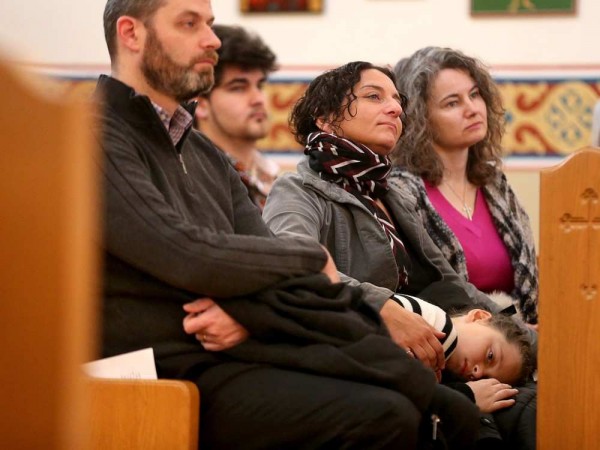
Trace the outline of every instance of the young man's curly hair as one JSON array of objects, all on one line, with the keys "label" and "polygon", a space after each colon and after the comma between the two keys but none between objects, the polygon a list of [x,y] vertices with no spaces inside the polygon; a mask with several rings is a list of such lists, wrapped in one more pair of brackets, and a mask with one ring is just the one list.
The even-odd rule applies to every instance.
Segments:
[{"label": "young man's curly hair", "polygon": [[245,70],[252,70],[256,69],[260,70],[266,74],[276,71],[278,67],[276,56],[273,52],[263,41],[259,36],[246,30],[240,26],[222,25],[214,25],[213,30],[217,36],[221,41],[221,46],[217,51],[220,59],[214,69],[215,87],[220,85],[224,69],[229,66],[235,66]]}]

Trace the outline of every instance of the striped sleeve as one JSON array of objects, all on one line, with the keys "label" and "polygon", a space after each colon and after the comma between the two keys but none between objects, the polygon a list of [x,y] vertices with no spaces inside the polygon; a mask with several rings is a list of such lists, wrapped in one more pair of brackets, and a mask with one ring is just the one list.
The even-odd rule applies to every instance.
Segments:
[{"label": "striped sleeve", "polygon": [[437,306],[415,297],[403,294],[394,294],[393,299],[406,309],[422,316],[424,320],[438,330],[445,333],[445,337],[441,338],[440,341],[443,347],[445,358],[447,360],[453,352],[456,346],[458,337],[456,330],[453,326],[450,316],[447,313]]}]

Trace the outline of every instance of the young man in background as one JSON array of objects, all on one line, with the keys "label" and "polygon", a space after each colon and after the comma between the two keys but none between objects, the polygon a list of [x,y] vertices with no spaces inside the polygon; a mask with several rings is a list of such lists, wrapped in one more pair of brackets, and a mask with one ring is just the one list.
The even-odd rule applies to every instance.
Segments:
[{"label": "young man in background", "polygon": [[199,97],[196,118],[199,129],[223,151],[227,154],[231,162],[249,191],[249,195],[253,202],[262,209],[273,182],[278,174],[279,168],[275,162],[263,156],[257,148],[257,142],[268,135],[270,126],[269,115],[264,87],[270,73],[277,70],[276,56],[257,34],[253,34],[238,26],[214,25],[213,30],[223,44],[217,51],[220,61],[215,68],[215,84],[209,92]]}]

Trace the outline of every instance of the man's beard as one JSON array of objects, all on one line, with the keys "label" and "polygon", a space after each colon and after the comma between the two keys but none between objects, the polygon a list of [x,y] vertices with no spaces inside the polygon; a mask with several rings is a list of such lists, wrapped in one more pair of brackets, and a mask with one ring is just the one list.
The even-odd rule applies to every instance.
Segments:
[{"label": "man's beard", "polygon": [[204,60],[208,57],[213,58],[216,64],[218,57],[216,51],[208,51],[199,57],[194,59],[187,65],[177,64],[164,49],[153,28],[149,26],[142,62],[141,69],[149,85],[155,90],[175,99],[179,102],[188,101],[209,90],[214,82],[213,68],[198,73],[193,68],[200,60]]}]

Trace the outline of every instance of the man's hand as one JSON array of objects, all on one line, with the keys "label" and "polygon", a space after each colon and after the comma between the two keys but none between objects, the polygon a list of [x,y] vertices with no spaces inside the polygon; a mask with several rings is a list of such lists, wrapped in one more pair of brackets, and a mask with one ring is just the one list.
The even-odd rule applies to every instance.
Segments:
[{"label": "man's hand", "polygon": [[332,283],[339,283],[341,280],[334,261],[333,261],[332,257],[326,247],[322,246],[323,250],[327,253],[327,261],[325,265],[321,271],[323,273],[329,277]]},{"label": "man's hand", "polygon": [[437,372],[445,367],[445,361],[443,348],[438,339],[444,337],[445,333],[438,331],[426,322],[420,315],[407,310],[391,299],[386,302],[381,310],[380,314],[387,327],[394,342],[409,353]]},{"label": "man's hand", "polygon": [[184,304],[183,309],[188,313],[183,321],[183,327],[186,333],[190,334],[194,334],[206,350],[213,351],[222,351],[233,347],[241,343],[247,339],[249,335],[248,331],[226,313],[210,298],[201,298],[190,303]]},{"label": "man's hand", "polygon": [[519,391],[511,387],[510,385],[502,383],[493,378],[487,378],[465,383],[473,390],[477,406],[484,413],[490,413],[514,405],[515,401],[513,398]]}]

